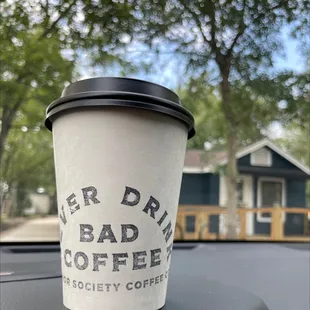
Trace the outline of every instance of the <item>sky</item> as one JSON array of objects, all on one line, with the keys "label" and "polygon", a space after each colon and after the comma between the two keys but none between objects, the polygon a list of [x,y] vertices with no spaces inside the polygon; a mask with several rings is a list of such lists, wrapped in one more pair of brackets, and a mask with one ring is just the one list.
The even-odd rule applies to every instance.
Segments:
[{"label": "sky", "polygon": [[275,56],[276,67],[279,69],[291,69],[300,72],[304,69],[304,65],[302,61],[302,59],[298,53],[298,41],[293,39],[289,38],[287,31],[288,30],[284,30],[282,34],[284,41],[283,39],[284,45],[284,50],[286,55],[285,59],[278,57],[277,59]]}]

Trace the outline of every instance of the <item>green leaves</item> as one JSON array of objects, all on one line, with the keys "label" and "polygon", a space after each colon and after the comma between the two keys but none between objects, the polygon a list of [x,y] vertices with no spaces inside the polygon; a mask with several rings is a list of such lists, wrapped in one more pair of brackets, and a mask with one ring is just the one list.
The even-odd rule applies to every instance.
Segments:
[{"label": "green leaves", "polygon": [[266,117],[272,118],[280,122],[285,125],[293,121],[301,126],[310,122],[310,80],[308,72],[295,74],[297,73],[287,71],[271,77],[264,75],[248,82],[248,84],[252,91],[253,96],[259,97],[263,96],[266,102],[273,106],[273,110],[277,108],[277,114],[270,114],[270,110],[266,111]]},{"label": "green leaves", "polygon": [[207,77],[205,73],[197,78],[191,78],[184,88],[178,91],[183,105],[191,111],[195,118],[196,135],[193,139],[189,140],[188,145],[189,148],[196,148],[203,149],[205,141],[215,144],[218,143],[223,138],[226,128],[225,122],[220,107],[220,100],[218,97],[216,88],[207,85]]},{"label": "green leaves", "polygon": [[[250,144],[262,138],[264,133],[275,121],[285,125],[293,123],[306,133],[308,127],[308,137],[306,134],[305,139],[309,137],[310,110],[310,105],[308,97],[309,84],[307,75],[302,74],[296,75],[291,72],[287,72],[271,78],[265,75],[259,77],[246,83],[236,82],[231,85],[231,107],[236,119],[237,127],[238,143],[239,147]],[[205,141],[209,142],[214,146],[219,144],[224,145],[228,128],[220,105],[221,100],[218,87],[210,86],[207,74],[203,74],[197,78],[191,78],[189,82],[183,88],[178,91],[180,95],[182,102],[194,115],[196,123],[197,135],[189,143],[189,148],[203,148]]]},{"label": "green leaves", "polygon": [[46,106],[60,96],[64,86],[75,79],[78,74],[77,62],[83,62],[82,55],[89,54],[87,66],[109,67],[118,65],[132,71],[134,67],[127,62],[122,53],[118,55],[116,49],[122,48],[130,42],[123,40],[125,35],[132,37],[131,31],[135,25],[134,9],[125,1],[100,0],[43,1],[39,0],[25,1],[18,0],[1,3],[1,19],[0,23],[1,41],[0,73],[1,77],[0,116],[1,120],[0,139],[0,186],[5,183],[9,186],[22,184],[32,190],[43,186],[51,195],[55,192],[51,134],[43,128]]},{"label": "green leaves", "polygon": [[6,152],[4,153],[2,175],[4,181],[10,186],[16,183],[22,183],[27,184],[28,189],[36,190],[38,187],[42,187],[52,194],[55,189],[54,182],[53,161],[52,138],[49,132],[41,127],[37,126],[18,126],[18,122],[16,122],[12,129],[5,146]]}]

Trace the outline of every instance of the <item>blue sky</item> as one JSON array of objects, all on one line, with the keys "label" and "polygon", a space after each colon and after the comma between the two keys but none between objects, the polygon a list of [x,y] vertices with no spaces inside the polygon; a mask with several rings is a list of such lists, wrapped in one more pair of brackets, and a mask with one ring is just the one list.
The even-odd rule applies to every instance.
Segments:
[{"label": "blue sky", "polygon": [[275,56],[276,66],[279,69],[290,69],[294,70],[298,72],[302,71],[304,69],[304,65],[301,57],[298,53],[298,41],[290,38],[288,37],[287,33],[283,31],[284,47],[285,52],[286,56],[285,59],[278,57],[277,59]]}]

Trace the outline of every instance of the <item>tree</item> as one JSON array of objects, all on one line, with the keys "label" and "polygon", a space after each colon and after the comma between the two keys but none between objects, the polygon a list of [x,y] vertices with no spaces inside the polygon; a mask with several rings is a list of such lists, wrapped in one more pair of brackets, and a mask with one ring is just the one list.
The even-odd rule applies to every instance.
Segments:
[{"label": "tree", "polygon": [[216,87],[208,86],[207,81],[208,77],[207,74],[203,74],[197,78],[192,77],[185,85],[176,90],[180,97],[182,104],[191,111],[195,119],[195,124],[196,134],[192,139],[188,141],[187,147],[190,149],[192,148],[203,149],[205,142],[210,142],[212,145],[221,144],[224,136],[225,126],[220,109],[220,100],[216,93]]},{"label": "tree", "polygon": [[55,179],[53,163],[53,158],[52,141],[50,133],[44,129],[42,130],[38,127],[28,128],[26,133],[24,130],[28,127],[22,126],[22,130],[16,126],[12,131],[7,140],[3,161],[4,165],[3,172],[3,176],[7,188],[11,188],[13,184],[21,183],[26,184],[28,189],[35,191],[37,188],[42,187],[51,195],[55,193]]},{"label": "tree", "polygon": [[[86,52],[90,55],[90,64],[99,64],[103,66],[117,62],[126,63],[114,55],[111,51],[115,48],[123,45],[124,34],[130,34],[135,19],[132,14],[132,10],[126,1],[122,3],[111,0],[93,1],[89,0],[53,1],[35,0],[27,1],[15,0],[1,3],[1,20],[0,24],[1,40],[1,57],[0,61],[1,75],[1,89],[0,114],[1,120],[0,143],[0,173],[3,168],[2,162],[5,145],[8,135],[16,117],[17,113],[23,113],[23,107],[29,100],[43,111],[50,102],[58,97],[65,84],[74,80],[74,67],[81,62],[81,55]],[[43,116],[39,122],[42,124]]]},{"label": "tree", "polygon": [[[225,139],[228,129],[225,122],[225,117],[221,109],[221,99],[219,95],[220,91],[218,86],[211,86],[207,74],[204,73],[196,78],[192,76],[185,85],[177,90],[178,93],[184,106],[190,110],[194,116],[195,120],[196,133],[195,137],[188,142],[188,148],[197,148],[202,149],[205,142],[209,143],[212,147],[221,148],[225,147]],[[232,102],[236,102],[237,111],[239,122],[237,139],[238,149],[264,138],[264,132],[279,116],[280,111],[274,102],[270,102],[264,96],[264,94],[257,96],[251,87],[244,87],[238,83],[231,84],[232,90]]]},{"label": "tree", "polygon": [[308,123],[303,127],[296,126],[296,124],[292,123],[285,128],[285,132],[283,137],[278,140],[278,142],[281,146],[304,164],[309,167],[310,167],[310,128],[310,123]]},{"label": "tree", "polygon": [[272,70],[274,53],[281,53],[282,48],[280,31],[284,25],[293,24],[296,30],[295,35],[307,21],[306,1],[292,0],[288,1],[272,0],[235,1],[231,0],[222,1],[212,0],[200,1],[178,0],[159,1],[137,0],[140,10],[139,16],[141,23],[137,29],[135,38],[143,41],[151,47],[160,51],[160,47],[165,43],[169,45],[173,51],[182,55],[187,60],[189,68],[202,72],[210,68],[217,69],[221,98],[221,108],[227,128],[226,133],[226,140],[228,156],[227,171],[227,187],[229,200],[228,209],[227,229],[229,238],[236,238],[236,200],[235,193],[237,177],[236,155],[238,140],[238,130],[240,123],[239,114],[240,110],[239,103],[233,99],[232,85],[239,80],[240,87],[246,87],[248,81],[252,79],[261,80],[260,75],[262,71]]},{"label": "tree", "polygon": [[[29,189],[33,190],[40,184],[46,188],[50,194],[54,191],[54,177],[52,151],[50,147],[51,134],[42,132],[46,106],[61,95],[62,89],[70,82],[76,79],[79,73],[79,67],[86,64],[88,68],[99,64],[103,68],[118,65],[132,67],[120,57],[114,56],[113,49],[121,47],[128,38],[131,28],[134,24],[134,19],[131,8],[125,3],[119,3],[109,0],[92,1],[88,0],[56,1],[46,1],[42,0],[26,1],[15,0],[1,3],[1,19],[0,23],[1,41],[0,76],[1,76],[0,117],[0,204],[2,200],[4,188],[26,184]],[[85,62],[85,53],[89,56]],[[22,128],[29,131],[23,133]]]},{"label": "tree", "polygon": [[18,113],[5,144],[5,151],[3,157],[3,163],[1,187],[2,194],[1,200],[6,196],[12,198],[15,203],[11,211],[10,215],[21,215],[23,210],[27,205],[28,193],[36,192],[38,188],[43,188],[45,192],[51,196],[54,196],[56,192],[55,185],[55,180],[53,160],[52,139],[52,135],[38,123],[34,126],[25,126],[25,124],[33,124],[33,120],[40,121],[43,117],[44,112],[35,108],[38,106],[30,102],[23,106],[24,113]]}]

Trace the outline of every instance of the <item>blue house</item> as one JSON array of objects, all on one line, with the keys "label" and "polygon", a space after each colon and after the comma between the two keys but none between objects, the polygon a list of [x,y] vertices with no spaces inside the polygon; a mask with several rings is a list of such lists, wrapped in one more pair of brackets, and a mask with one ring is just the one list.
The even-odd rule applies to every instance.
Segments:
[{"label": "blue house", "polygon": [[[285,152],[268,139],[264,139],[237,152],[237,163],[239,174],[237,189],[237,195],[238,203],[247,208],[271,207],[278,205],[289,208],[307,208],[306,193],[306,184],[310,177],[310,169]],[[226,152],[217,152],[198,150],[189,150],[186,155],[179,205],[208,205],[225,207],[227,201],[226,192],[225,177],[220,174],[214,172],[217,167],[225,166],[227,162]],[[255,234],[270,234],[271,213],[248,213],[246,219],[248,237]],[[284,228],[285,235],[303,235],[305,215],[292,213],[283,216]],[[225,233],[225,217],[214,215],[209,224],[210,233]],[[190,227],[192,223],[186,223],[186,227]],[[188,221],[194,221],[189,217]]]}]

